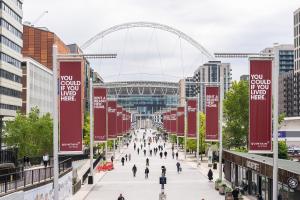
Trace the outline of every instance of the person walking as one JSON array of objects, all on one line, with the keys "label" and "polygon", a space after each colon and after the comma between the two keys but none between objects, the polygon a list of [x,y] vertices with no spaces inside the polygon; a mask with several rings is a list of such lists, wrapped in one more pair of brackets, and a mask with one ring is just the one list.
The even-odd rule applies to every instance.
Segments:
[{"label": "person walking", "polygon": [[167,157],[167,151],[164,152],[165,160]]},{"label": "person walking", "polygon": [[134,165],[132,169],[133,175],[133,177],[136,177],[137,168],[135,164]]},{"label": "person walking", "polygon": [[176,165],[178,174],[179,174],[181,170],[181,166],[179,162],[177,162]]},{"label": "person walking", "polygon": [[174,160],[175,155],[174,151],[172,151],[172,157]]},{"label": "person walking", "polygon": [[117,200],[125,200],[125,198],[121,195],[123,194],[120,194]]},{"label": "person walking", "polygon": [[127,163],[128,156],[126,153],[125,158],[125,159]]},{"label": "person walking", "polygon": [[136,143],[134,143],[134,152],[136,149]]},{"label": "person walking", "polygon": [[146,149],[144,149],[144,150],[143,153],[144,151],[144,156],[146,156]]},{"label": "person walking", "polygon": [[209,169],[208,176],[209,181],[212,181],[213,179],[213,173],[211,169]]},{"label": "person walking", "polygon": [[236,188],[234,188],[233,192],[232,190],[232,195],[234,200],[238,200],[239,198],[238,199],[239,195],[239,190]]},{"label": "person walking", "polygon": [[128,158],[130,162],[131,160],[131,154],[129,152]]},{"label": "person walking", "polygon": [[148,179],[149,169],[147,166],[145,169],[145,178]]},{"label": "person walking", "polygon": [[149,158],[147,158],[146,161],[146,166],[149,166]]},{"label": "person walking", "polygon": [[137,150],[138,155],[139,155],[139,151],[140,151],[138,147]]},{"label": "person walking", "polygon": [[152,156],[152,148],[150,151],[150,156]]},{"label": "person walking", "polygon": [[113,164],[114,158],[114,156],[111,156],[111,161]]},{"label": "person walking", "polygon": [[161,151],[159,154],[161,159],[162,159],[163,153]]},{"label": "person walking", "polygon": [[176,155],[176,160],[178,160],[178,152],[176,152],[175,157]]},{"label": "person walking", "polygon": [[125,159],[124,158],[124,157],[121,158],[122,166],[124,166]]},{"label": "person walking", "polygon": [[45,169],[46,168],[49,160],[49,156],[48,153],[45,153],[44,157],[43,155],[43,161]]},{"label": "person walking", "polygon": [[164,166],[161,167],[162,172],[162,176],[166,176],[166,167]]}]

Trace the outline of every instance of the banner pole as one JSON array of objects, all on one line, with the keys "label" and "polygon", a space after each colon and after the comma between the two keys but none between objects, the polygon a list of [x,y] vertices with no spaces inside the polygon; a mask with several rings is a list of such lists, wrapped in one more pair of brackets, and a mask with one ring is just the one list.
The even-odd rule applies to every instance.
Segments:
[{"label": "banner pole", "polygon": [[90,175],[89,179],[88,184],[93,184],[93,146],[94,140],[93,127],[94,129],[93,120],[93,82],[91,77],[90,79],[90,93],[89,97],[90,101],[90,109],[89,107],[90,115]]},{"label": "banner pole", "polygon": [[185,99],[185,104],[184,108],[185,116],[184,114],[185,119],[184,134],[185,132],[184,143],[185,158],[186,161],[187,157],[187,124],[188,126],[187,121],[187,102]]},{"label": "banner pole", "polygon": [[199,118],[200,106],[200,83],[199,86],[199,91],[197,95],[197,105],[196,114],[197,114],[196,118],[197,122],[196,121],[197,129],[196,133],[197,135],[197,146],[196,144],[197,148],[196,153],[197,153],[196,157],[197,161],[197,165],[201,164],[200,163],[199,158],[199,139],[200,139],[199,135],[200,137],[199,133],[200,135],[199,128],[199,124],[200,116]]},{"label": "banner pole", "polygon": [[223,116],[223,108],[224,90],[224,71],[222,66],[220,66],[220,90],[219,88],[220,94],[220,99],[219,104],[220,102],[219,109],[219,179],[222,180],[222,152],[223,148],[222,141],[223,140],[222,135]]},{"label": "banner pole", "polygon": [[274,64],[274,62],[272,62],[273,64],[273,68],[274,72],[272,73],[273,85],[273,130],[273,199],[277,199],[278,195],[278,75],[279,71],[278,66]]},{"label": "banner pole", "polygon": [[115,147],[116,143],[115,145],[115,139],[113,139],[113,156],[115,159]]},{"label": "banner pole", "polygon": [[58,200],[59,198],[59,187],[58,183],[59,175],[59,169],[58,164],[59,166],[58,159],[58,117],[59,119],[58,112],[58,88],[59,84],[58,86],[57,59],[57,46],[53,45],[53,94],[53,172],[54,170],[53,177],[54,199],[54,200]]}]

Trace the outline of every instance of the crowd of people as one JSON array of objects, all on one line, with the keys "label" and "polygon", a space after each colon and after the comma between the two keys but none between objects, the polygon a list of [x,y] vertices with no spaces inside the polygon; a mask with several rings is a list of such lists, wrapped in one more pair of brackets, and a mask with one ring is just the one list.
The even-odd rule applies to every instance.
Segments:
[{"label": "crowd of people", "polygon": [[[168,153],[166,145],[167,140],[160,135],[156,133],[151,130],[143,130],[141,138],[141,130],[137,130],[133,133],[132,138],[129,142],[133,143],[133,149],[136,155],[145,157],[145,166],[144,170],[144,175],[145,179],[149,179],[150,169],[150,161],[151,157],[157,157],[161,159],[167,159]],[[176,151],[173,144],[171,150],[172,159],[177,160],[176,165],[173,167],[177,169],[178,174],[182,172],[182,168],[180,163],[178,159],[180,154]],[[120,158],[122,166],[125,166],[125,163],[131,161],[131,153],[124,153],[126,154]],[[138,169],[136,163],[132,163],[132,169],[131,167],[133,178],[137,176]],[[161,165],[161,176],[166,176],[166,167]],[[118,200],[125,200],[121,193]],[[112,163],[114,158],[112,158]]]}]

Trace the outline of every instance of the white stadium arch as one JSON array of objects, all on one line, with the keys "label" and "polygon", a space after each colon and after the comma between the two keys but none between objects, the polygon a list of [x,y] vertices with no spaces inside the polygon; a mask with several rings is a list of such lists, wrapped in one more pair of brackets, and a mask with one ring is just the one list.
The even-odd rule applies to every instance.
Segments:
[{"label": "white stadium arch", "polygon": [[105,30],[100,32],[90,39],[84,43],[81,47],[83,50],[87,48],[99,39],[103,38],[107,35],[120,30],[132,28],[150,28],[157,29],[169,32],[176,35],[189,43],[196,48],[204,55],[210,60],[215,60],[215,57],[199,43],[195,40],[186,34],[179,30],[169,26],[157,23],[149,22],[129,22],[131,23],[126,23],[118,25],[116,25]]}]

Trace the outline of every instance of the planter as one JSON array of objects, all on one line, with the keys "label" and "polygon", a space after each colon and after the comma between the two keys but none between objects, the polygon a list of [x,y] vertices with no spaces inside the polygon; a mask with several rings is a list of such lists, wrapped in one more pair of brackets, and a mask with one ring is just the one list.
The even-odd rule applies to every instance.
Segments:
[{"label": "planter", "polygon": [[220,186],[219,187],[219,194],[224,195],[225,195],[225,191],[226,185],[222,185]]},{"label": "planter", "polygon": [[215,169],[216,171],[217,167],[217,163],[213,163],[213,169]]},{"label": "planter", "polygon": [[219,190],[219,189],[221,182],[215,181],[215,189],[218,190]]}]

